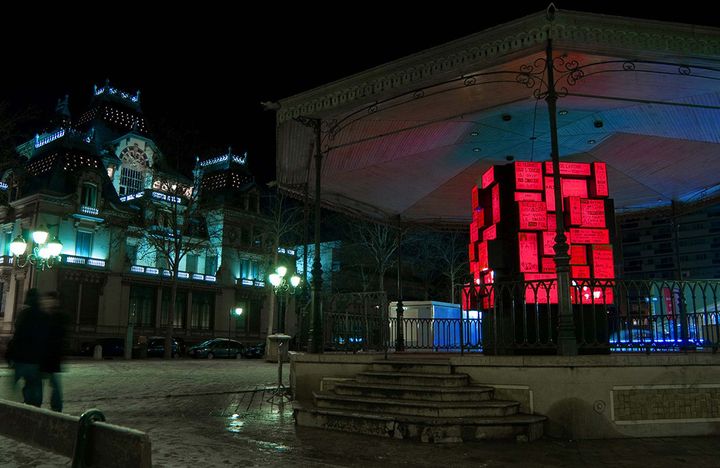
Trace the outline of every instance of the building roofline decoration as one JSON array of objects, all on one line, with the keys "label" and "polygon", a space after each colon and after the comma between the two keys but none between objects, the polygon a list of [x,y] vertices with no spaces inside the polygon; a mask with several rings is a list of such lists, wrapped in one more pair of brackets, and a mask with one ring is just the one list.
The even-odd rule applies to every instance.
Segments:
[{"label": "building roofline decoration", "polygon": [[133,95],[110,85],[109,80],[106,80],[105,85],[101,87],[96,86],[98,85],[93,85],[93,96],[97,97],[103,95],[109,96],[113,96],[127,101],[132,104],[139,106],[140,102],[140,92],[139,90]]},{"label": "building roofline decoration", "polygon": [[246,165],[248,155],[247,151],[240,155],[234,154],[232,151],[232,147],[228,147],[228,153],[203,160],[200,160],[198,156],[196,160],[196,165],[205,170],[220,168],[228,168],[231,163],[242,165]]}]

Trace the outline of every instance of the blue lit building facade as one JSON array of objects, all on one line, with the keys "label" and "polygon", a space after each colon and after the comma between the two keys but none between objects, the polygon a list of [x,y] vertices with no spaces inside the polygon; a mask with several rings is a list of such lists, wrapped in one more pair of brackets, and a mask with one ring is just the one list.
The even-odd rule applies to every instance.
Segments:
[{"label": "blue lit building facade", "polygon": [[[178,286],[174,320],[175,335],[192,342],[215,336],[231,336],[249,340],[260,339],[266,327],[264,311],[270,293],[264,279],[269,257],[264,239],[268,218],[261,212],[261,193],[246,165],[246,155],[228,153],[197,159],[192,179],[174,171],[148,132],[138,94],[126,93],[107,84],[96,89],[88,110],[73,122],[66,99],[59,102],[51,127],[17,148],[18,159],[1,173],[0,187],[5,193],[0,217],[0,338],[11,336],[15,319],[30,286],[45,291],[58,291],[65,310],[71,315],[73,346],[102,337],[124,337],[129,324],[134,325],[136,335],[162,335],[168,320],[171,272],[167,259],[141,242],[148,232],[168,233],[168,214],[196,203],[202,207],[203,216],[196,216],[195,247],[179,261]],[[31,232],[42,225],[47,226],[50,238],[57,237],[63,245],[58,262],[43,270],[30,265],[20,268],[10,252],[10,243],[20,235],[32,249]],[[229,319],[230,310],[242,306],[242,317]]]}]

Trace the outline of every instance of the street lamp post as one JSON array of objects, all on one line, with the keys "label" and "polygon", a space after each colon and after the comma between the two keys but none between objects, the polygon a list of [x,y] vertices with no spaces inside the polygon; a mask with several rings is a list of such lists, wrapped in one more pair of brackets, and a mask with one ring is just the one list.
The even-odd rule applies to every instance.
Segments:
[{"label": "street lamp post", "polygon": [[63,246],[61,242],[55,236],[48,242],[49,233],[46,225],[42,225],[32,233],[32,242],[34,244],[30,253],[26,254],[28,244],[21,235],[16,236],[10,244],[10,251],[14,257],[14,262],[17,267],[23,268],[29,264],[34,265],[36,269],[42,271],[53,267],[56,262],[60,261],[59,255]]},{"label": "street lamp post", "polygon": [[285,298],[286,294],[294,294],[299,286],[301,281],[300,277],[296,275],[292,275],[289,279],[286,277],[287,273],[287,268],[284,266],[278,266],[275,271],[276,272],[269,275],[269,281],[273,287],[278,305],[278,325],[276,333],[285,333],[285,313],[283,301]]},{"label": "street lamp post", "polygon": [[[231,309],[230,308],[230,313],[228,316],[228,340],[232,340],[232,330],[231,326],[233,317],[238,318],[242,315],[243,309],[242,311],[242,307],[235,307]],[[230,345],[229,341],[228,343],[228,347]]]},{"label": "street lamp post", "polygon": [[301,278],[296,275],[292,275],[288,280],[287,275],[287,268],[284,266],[278,266],[273,274],[269,274],[269,280],[273,288],[278,306],[278,325],[276,333],[270,337],[271,342],[277,342],[278,380],[277,387],[268,401],[273,403],[277,398],[281,404],[289,393],[283,383],[282,378],[283,349],[287,347],[290,337],[284,334],[284,323],[285,319],[284,314],[281,300],[277,298],[284,299],[287,294],[294,294],[298,288],[301,282]]}]

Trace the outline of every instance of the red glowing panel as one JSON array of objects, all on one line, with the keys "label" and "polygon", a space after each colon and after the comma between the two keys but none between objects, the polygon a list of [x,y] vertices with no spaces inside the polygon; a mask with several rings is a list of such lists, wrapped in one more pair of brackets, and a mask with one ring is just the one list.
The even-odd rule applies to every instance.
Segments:
[{"label": "red glowing panel", "polygon": [[573,244],[605,244],[609,243],[609,234],[607,229],[576,228],[570,228],[569,242]]},{"label": "red glowing panel", "polygon": [[492,220],[491,224],[494,224],[500,222],[500,202],[499,185],[495,184],[491,190],[492,196],[491,194],[492,210]]},{"label": "red glowing panel", "polygon": [[590,228],[602,228],[606,227],[605,216],[605,202],[601,199],[582,199],[580,202],[582,214],[581,216],[582,226]]},{"label": "red glowing panel", "polygon": [[543,248],[542,255],[554,255],[555,253],[554,249],[556,232],[554,231],[543,231],[542,234],[542,238]]},{"label": "red glowing panel", "polygon": [[570,245],[570,265],[588,265],[587,256],[587,249],[585,245]]},{"label": "red glowing panel", "polygon": [[475,210],[473,212],[472,220],[475,221],[478,227],[482,227],[484,224],[484,213],[482,208]]},{"label": "red glowing panel", "polygon": [[483,189],[487,188],[488,187],[495,181],[494,172],[494,167],[492,167],[486,171],[481,177],[481,185]]},{"label": "red glowing panel", "polygon": [[473,187],[471,191],[471,197],[472,207],[473,211],[478,210],[480,206],[479,195],[479,191],[477,186],[473,186]]},{"label": "red glowing panel", "polygon": [[493,271],[491,270],[485,270],[482,274],[482,284],[487,285],[494,283],[493,278]]},{"label": "red glowing panel", "polygon": [[586,265],[573,265],[569,268],[571,268],[571,278],[590,278],[590,267]]},{"label": "red glowing panel", "polygon": [[472,262],[477,261],[477,252],[476,245],[473,241],[468,245],[469,251],[469,260]]},{"label": "red glowing panel", "polygon": [[520,272],[539,272],[537,233],[520,232],[518,235],[519,243],[518,241],[519,249]]},{"label": "red glowing panel", "polygon": [[[589,163],[560,162],[560,175],[571,176],[591,176],[591,168]],[[552,161],[545,162],[545,170],[546,174],[553,174]]]},{"label": "red glowing panel", "polygon": [[567,197],[564,203],[564,207],[566,214],[566,221],[569,226],[579,226],[582,224],[581,197]]},{"label": "red glowing panel", "polygon": [[473,285],[468,284],[463,286],[462,299],[462,304],[463,310],[477,310],[477,289],[473,287]]},{"label": "red glowing panel", "polygon": [[484,241],[493,240],[497,238],[497,225],[492,225],[483,231],[483,239]]},{"label": "red glowing panel", "polygon": [[561,189],[563,200],[567,197],[573,197],[588,198],[587,181],[583,179],[571,179],[561,178]]},{"label": "red glowing panel", "polygon": [[591,245],[592,255],[592,262],[594,277],[597,278],[614,278],[614,268],[612,246],[610,245]]},{"label": "red glowing panel", "polygon": [[519,230],[547,230],[547,210],[544,202],[530,201],[518,201],[519,213]]},{"label": "red glowing panel", "polygon": [[541,304],[554,303],[558,303],[558,298],[556,278],[555,274],[549,273],[531,274],[529,273],[524,275],[524,278],[527,283],[525,287],[525,297],[526,303],[533,304],[537,303]]},{"label": "red glowing panel", "polygon": [[666,311],[667,318],[670,320],[676,320],[675,312],[677,309],[680,302],[675,299],[678,299],[678,294],[679,292],[677,288],[674,288],[672,292],[669,287],[664,287],[666,288],[662,288]]},{"label": "red glowing panel", "polygon": [[478,222],[474,220],[470,223],[470,239],[471,243],[477,242],[479,239],[479,233]]},{"label": "red glowing panel", "polygon": [[613,301],[612,287],[597,286],[593,286],[580,283],[573,288],[571,299],[572,299],[572,303],[593,304],[611,304]]},{"label": "red glowing panel", "polygon": [[554,182],[553,177],[544,177],[545,185],[545,199],[548,212],[549,211],[554,212],[555,210]]},{"label": "red glowing panel", "polygon": [[542,193],[536,192],[520,192],[516,191],[514,195],[514,201],[542,201]]},{"label": "red glowing panel", "polygon": [[590,181],[590,195],[593,197],[605,197],[609,196],[606,164],[601,162],[594,162],[592,165],[593,176]]},{"label": "red glowing panel", "polygon": [[552,273],[556,272],[556,265],[554,259],[551,257],[542,257],[541,260],[541,265],[542,273]]},{"label": "red glowing panel", "polygon": [[516,162],[514,166],[515,170],[515,186],[517,190],[534,190],[543,191],[543,183],[542,164],[538,162]]},{"label": "red glowing panel", "polygon": [[[547,217],[547,226],[548,224],[547,230],[555,232],[557,228],[557,223],[556,214],[554,213],[549,213]],[[548,211],[554,211],[549,209],[548,209]]]},{"label": "red glowing panel", "polygon": [[488,261],[488,253],[487,242],[483,241],[477,243],[477,256],[478,260],[477,262],[480,270],[484,270],[489,268]]}]

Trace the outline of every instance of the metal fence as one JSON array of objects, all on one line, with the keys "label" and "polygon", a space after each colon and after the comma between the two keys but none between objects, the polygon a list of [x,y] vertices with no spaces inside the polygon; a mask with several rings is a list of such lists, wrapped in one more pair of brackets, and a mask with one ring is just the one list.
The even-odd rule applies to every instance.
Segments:
[{"label": "metal fence", "polygon": [[[491,285],[468,285],[461,288],[462,304],[455,318],[402,318],[388,317],[387,302],[383,293],[354,293],[327,297],[325,305],[325,350],[356,352],[362,350],[385,351],[395,349],[399,328],[402,327],[405,350],[461,352],[484,352],[488,354],[554,354],[557,349],[557,286],[555,280],[541,281],[496,283]],[[716,352],[720,343],[720,320],[718,309],[720,302],[720,281],[587,280],[574,280],[571,285],[571,300],[574,325],[579,351],[586,354],[631,351],[654,352],[673,352],[691,350]]]}]

